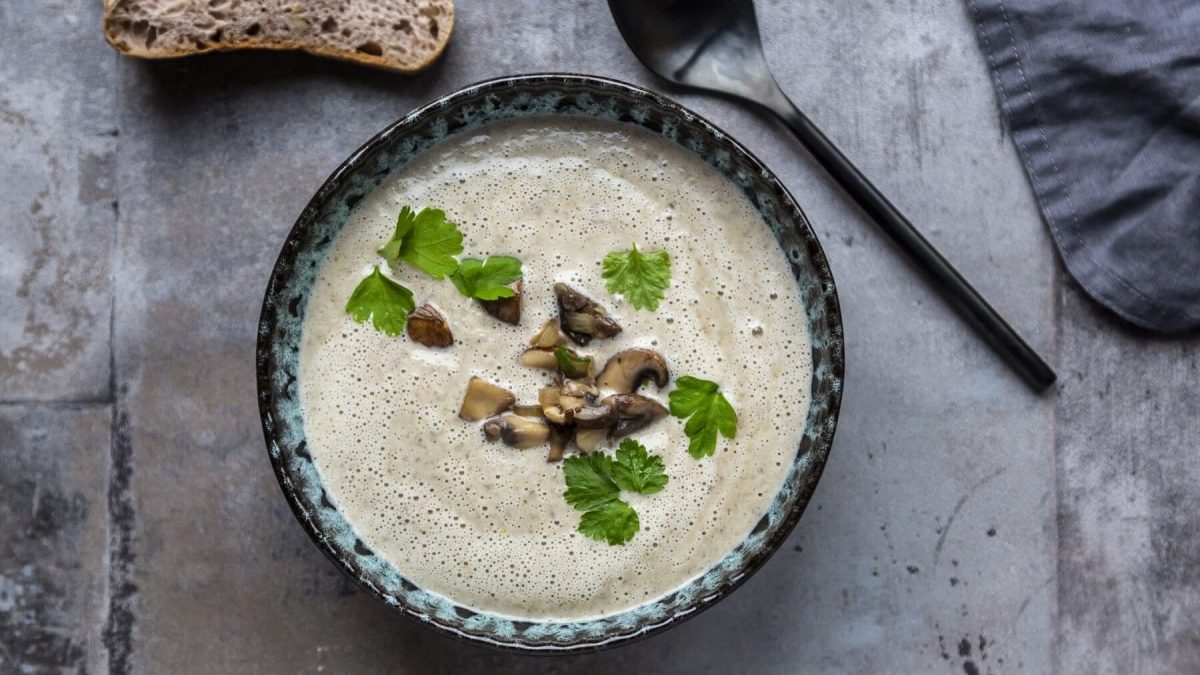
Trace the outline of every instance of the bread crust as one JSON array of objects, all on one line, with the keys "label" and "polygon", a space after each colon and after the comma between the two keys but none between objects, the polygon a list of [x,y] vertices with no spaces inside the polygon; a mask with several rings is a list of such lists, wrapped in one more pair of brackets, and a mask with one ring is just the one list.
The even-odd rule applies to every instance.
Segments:
[{"label": "bread crust", "polygon": [[244,38],[231,42],[214,43],[207,46],[182,49],[156,48],[146,49],[130,45],[114,34],[112,10],[115,0],[104,0],[103,34],[108,44],[122,54],[139,58],[154,60],[169,59],[213,52],[234,51],[249,49],[262,49],[280,51],[301,51],[318,56],[382,68],[403,73],[414,73],[424,70],[434,63],[444,51],[453,32],[456,21],[456,11],[452,0],[444,0],[446,9],[444,29],[439,30],[436,47],[430,51],[417,63],[402,63],[383,56],[376,56],[358,51],[345,50],[319,45],[307,44],[302,40],[289,40],[265,37],[259,38]]}]

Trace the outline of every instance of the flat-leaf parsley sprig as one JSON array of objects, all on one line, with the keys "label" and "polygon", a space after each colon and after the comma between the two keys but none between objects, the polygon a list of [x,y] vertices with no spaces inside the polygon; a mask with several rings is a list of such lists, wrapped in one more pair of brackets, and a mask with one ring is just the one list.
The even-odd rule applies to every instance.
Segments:
[{"label": "flat-leaf parsley sprig", "polygon": [[669,286],[671,274],[670,259],[666,251],[641,252],[634,243],[630,251],[609,253],[604,259],[602,276],[606,281],[606,287],[610,293],[619,293],[633,306],[638,309],[656,310],[664,295],[665,289]]},{"label": "flat-leaf parsley sprig", "polygon": [[414,265],[432,277],[439,280],[455,272],[459,265],[454,256],[463,251],[463,237],[456,224],[445,220],[445,213],[440,209],[424,208],[416,214],[408,206],[404,206],[399,213],[393,237],[377,252],[392,266],[402,259]]},{"label": "flat-leaf parsley sprig", "polygon": [[615,452],[615,459],[602,452],[569,457],[562,463],[567,488],[563,496],[569,504],[583,513],[578,529],[584,536],[614,545],[622,545],[629,541],[641,527],[636,511],[626,502],[620,499],[621,490],[649,495],[661,491],[668,482],[661,456],[649,454],[644,446],[632,439],[625,439]]},{"label": "flat-leaf parsley sprig", "polygon": [[390,336],[398,336],[404,331],[409,315],[416,307],[413,294],[408,288],[382,274],[380,266],[376,265],[371,274],[363,278],[348,299],[345,309],[357,323],[363,323],[370,320],[376,329]]},{"label": "flat-leaf parsley sprig", "polygon": [[[454,257],[463,251],[463,236],[455,223],[446,220],[444,211],[427,207],[418,212],[404,205],[398,214],[394,234],[377,252],[386,262],[389,268],[395,268],[401,260],[407,261],[433,278],[440,280],[449,276],[456,287],[463,295],[485,301],[514,297],[515,293],[509,286],[522,278],[521,262],[512,256],[490,256],[485,260],[466,258],[461,263]],[[407,325],[409,316],[416,308],[412,291],[383,273],[377,264],[372,273],[360,281],[344,308],[357,323],[364,323],[370,320],[375,328],[392,337],[400,335]]]},{"label": "flat-leaf parsley sprig", "polygon": [[684,431],[690,440],[688,452],[696,459],[714,455],[718,433],[729,439],[735,438],[738,419],[736,412],[726,398],[719,391],[718,385],[714,382],[689,376],[677,378],[676,387],[669,395],[669,408],[672,415],[678,418],[687,420]]},{"label": "flat-leaf parsley sprig", "polygon": [[509,286],[522,278],[523,274],[521,263],[517,258],[509,256],[490,256],[484,261],[471,258],[462,260],[450,278],[461,294],[467,297],[486,301],[512,297],[516,294]]}]

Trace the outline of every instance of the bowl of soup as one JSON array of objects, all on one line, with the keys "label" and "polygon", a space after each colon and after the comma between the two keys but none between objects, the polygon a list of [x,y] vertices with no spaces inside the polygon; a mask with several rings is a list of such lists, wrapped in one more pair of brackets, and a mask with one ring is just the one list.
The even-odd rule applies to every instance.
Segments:
[{"label": "bowl of soup", "polygon": [[307,205],[284,243],[265,292],[257,352],[258,395],[269,458],[298,521],[325,554],[378,600],[442,633],[502,648],[547,653],[595,649],[650,635],[696,614],[731,592],[771,556],[799,520],[821,474],[836,428],[844,370],[842,326],[834,281],[816,235],[793,197],[761,162],[717,127],[668,98],[625,83],[591,76],[548,74],[500,78],[463,88],[401,118],[358,149],[335,171]]}]

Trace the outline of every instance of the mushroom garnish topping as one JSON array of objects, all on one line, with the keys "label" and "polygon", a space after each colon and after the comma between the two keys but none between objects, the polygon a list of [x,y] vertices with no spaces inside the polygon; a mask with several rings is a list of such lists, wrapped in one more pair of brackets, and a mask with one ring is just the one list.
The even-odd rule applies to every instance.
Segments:
[{"label": "mushroom garnish topping", "polygon": [[587,406],[576,409],[573,415],[574,422],[581,428],[590,428],[607,427],[613,424],[617,419],[615,416],[613,407],[607,403],[601,402],[600,404]]},{"label": "mushroom garnish topping", "polygon": [[515,396],[507,390],[477,377],[472,376],[470,380],[458,414],[460,418],[469,421],[476,421],[491,417],[510,408],[515,402]]},{"label": "mushroom garnish topping", "polygon": [[553,351],[551,350],[535,348],[531,348],[524,351],[520,358],[520,364],[529,367],[550,370],[558,369],[558,362]]},{"label": "mushroom garnish topping", "polygon": [[607,397],[601,401],[601,405],[606,405],[610,406],[616,419],[616,423],[612,430],[612,438],[621,438],[642,429],[669,414],[668,409],[652,399],[635,394],[615,394]]},{"label": "mushroom garnish topping", "polygon": [[582,398],[598,396],[599,391],[595,386],[580,380],[571,379],[564,381],[560,389],[563,396],[568,396]]},{"label": "mushroom garnish topping", "polygon": [[431,305],[426,303],[414,310],[408,317],[407,331],[410,339],[425,346],[434,348],[449,347],[454,343],[452,333],[444,315]]},{"label": "mushroom garnish topping", "polygon": [[593,338],[609,338],[621,332],[621,328],[608,314],[603,308],[576,290],[563,283],[556,283],[554,287],[559,313],[560,325],[563,332],[579,345],[588,345]]},{"label": "mushroom garnish topping", "polygon": [[608,437],[609,429],[605,427],[600,427],[591,429],[578,429],[575,434],[575,443],[581,452],[588,454],[596,450]]},{"label": "mushroom garnish topping", "polygon": [[550,428],[544,421],[535,419],[526,418],[511,414],[507,414],[487,420],[483,426],[484,434],[488,441],[502,440],[508,446],[520,449],[525,449],[539,446],[548,440],[550,433]]},{"label": "mushroom garnish topping", "polygon": [[665,361],[661,355],[652,350],[644,348],[632,348],[617,353],[608,360],[597,379],[598,386],[610,389],[622,394],[629,394],[635,392],[645,379],[651,379],[660,390],[669,383],[669,372]]},{"label": "mushroom garnish topping", "polygon": [[514,414],[525,417],[538,418],[544,417],[541,405],[523,404],[512,405],[511,410]]},{"label": "mushroom garnish topping", "polygon": [[569,431],[557,425],[550,425],[548,438],[549,448],[546,461],[551,462],[562,460],[567,443],[569,439]]},{"label": "mushroom garnish topping", "polygon": [[530,340],[530,344],[535,348],[552,350],[555,347],[565,345],[566,341],[560,330],[556,319],[549,319],[542,327]]},{"label": "mushroom garnish topping", "polygon": [[[665,359],[654,350],[638,347],[623,350],[610,357],[598,377],[595,372],[595,359],[565,346],[564,333],[578,344],[587,344],[591,339],[611,337],[622,331],[604,309],[566,284],[559,283],[554,286],[560,313],[559,319],[546,321],[530,340],[530,346],[519,358],[522,365],[554,372],[553,383],[539,390],[537,404],[517,404],[511,393],[473,377],[461,415],[466,419],[486,419],[482,429],[489,441],[501,440],[511,447],[526,448],[549,443],[548,461],[560,461],[572,441],[581,453],[589,453],[611,440],[630,435],[668,415],[669,411],[657,401],[635,393],[646,379],[661,389],[667,386],[670,375]],[[474,399],[499,397],[487,405]]]},{"label": "mushroom garnish topping", "polygon": [[521,312],[523,289],[523,281],[519,280],[511,286],[515,294],[511,297],[489,300],[478,300],[487,313],[501,321],[513,325],[519,325]]},{"label": "mushroom garnish topping", "polygon": [[561,389],[558,387],[547,387],[539,390],[539,405],[544,409],[549,407],[558,405],[561,397]]}]

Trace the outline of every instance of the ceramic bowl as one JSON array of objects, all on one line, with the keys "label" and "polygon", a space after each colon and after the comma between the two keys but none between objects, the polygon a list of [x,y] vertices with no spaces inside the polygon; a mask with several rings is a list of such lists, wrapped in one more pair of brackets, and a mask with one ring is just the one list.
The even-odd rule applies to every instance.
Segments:
[{"label": "ceramic bowl", "polygon": [[[664,630],[714,604],[752,575],[782,543],[800,518],[822,473],[835,431],[842,390],[844,363],[842,326],[835,285],[823,251],[802,210],[777,178],[741,145],[705,119],[659,94],[622,82],[590,76],[543,74],[500,78],[472,85],[436,100],[393,123],[349,156],[326,181],[302,212],[283,245],[265,293],[258,334],[257,375],[261,419],[270,459],[284,494],[300,523],[323,552],[378,600],[444,634],[492,646],[530,652],[557,653],[590,650],[626,642]],[[365,545],[333,504],[307,449],[297,384],[299,347],[307,300],[323,259],[357,203],[414,156],[448,139],[497,120],[541,115],[583,116],[639,126],[693,152],[732,181],[757,208],[789,263],[805,305],[814,367],[805,433],[785,481],[766,513],[743,541],[703,574],[669,595],[626,611],[596,619],[573,621],[520,621],[474,610],[418,586]]]}]

